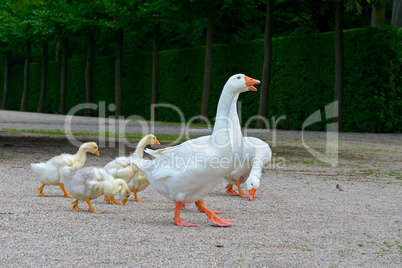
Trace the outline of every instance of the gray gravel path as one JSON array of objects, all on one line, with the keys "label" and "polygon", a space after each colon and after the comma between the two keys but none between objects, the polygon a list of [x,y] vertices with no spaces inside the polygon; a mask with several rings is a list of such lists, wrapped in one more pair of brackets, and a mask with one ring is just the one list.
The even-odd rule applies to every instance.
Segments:
[{"label": "gray gravel path", "polygon": [[[218,228],[211,225],[204,214],[197,212],[195,205],[189,205],[182,213],[182,220],[198,224],[196,228],[177,227],[173,223],[174,204],[149,187],[138,195],[146,203],[136,203],[132,196],[125,206],[108,205],[101,197],[93,202],[94,207],[107,213],[74,212],[70,210],[72,200],[63,198],[61,190],[56,187],[45,187],[44,192],[51,197],[38,197],[36,190],[40,185],[29,169],[29,163],[47,160],[60,152],[74,153],[77,149],[62,136],[18,133],[3,131],[8,128],[26,129],[39,128],[50,129],[60,127],[63,116],[37,116],[38,124],[33,124],[36,114],[0,111],[0,267],[224,267],[401,267],[402,263],[402,143],[400,134],[340,134],[339,166],[331,167],[315,159],[302,145],[300,131],[277,131],[277,145],[273,148],[275,165],[264,170],[260,188],[256,194],[258,198],[251,201],[237,197],[229,197],[224,194],[226,184],[223,180],[205,199],[205,203],[210,209],[226,211],[221,216],[235,221],[231,228]],[[86,166],[102,166],[117,156],[118,149],[109,145],[100,149],[100,157],[89,155]],[[310,132],[305,140],[312,148],[325,152],[325,133]],[[175,133],[175,127],[161,125],[155,133]],[[255,131],[254,135],[263,137],[272,145],[271,133]],[[83,130],[94,126],[91,119],[82,123]],[[98,138],[80,137],[81,141]],[[80,202],[80,207],[87,208],[86,204]],[[209,131],[199,127],[201,133]],[[336,189],[337,184],[343,191]]]}]

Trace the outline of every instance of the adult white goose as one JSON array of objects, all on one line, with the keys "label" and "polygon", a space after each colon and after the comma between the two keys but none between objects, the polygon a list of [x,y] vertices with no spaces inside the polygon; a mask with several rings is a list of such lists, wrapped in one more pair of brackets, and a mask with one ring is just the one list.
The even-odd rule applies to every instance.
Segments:
[{"label": "adult white goose", "polygon": [[[110,174],[116,178],[120,178],[126,181],[130,190],[133,191],[135,200],[138,202],[146,202],[138,199],[137,193],[145,189],[149,184],[149,182],[144,174],[135,166],[129,161],[134,155],[143,159],[144,149],[147,145],[158,145],[160,144],[156,137],[152,134],[148,134],[141,139],[138,144],[137,147],[132,156],[128,157],[119,157],[114,160],[110,162],[104,167]],[[105,200],[114,204],[122,204],[115,201],[113,197],[105,196]]]},{"label": "adult white goose", "polygon": [[64,197],[72,198],[65,189],[64,185],[60,181],[60,168],[68,166],[73,170],[77,170],[81,168],[85,165],[86,159],[86,153],[89,152],[93,153],[99,157],[98,145],[94,142],[88,142],[81,145],[77,153],[75,154],[63,154],[54,157],[44,163],[31,163],[31,168],[36,175],[38,179],[43,184],[37,189],[39,195],[44,196],[48,196],[43,193],[44,185],[59,185],[64,194]]},{"label": "adult white goose", "polygon": [[[236,164],[236,169],[224,177],[229,183],[226,189],[227,189],[226,193],[229,195],[238,195],[241,197],[245,197],[250,199],[248,200],[253,200],[256,191],[260,185],[260,180],[263,166],[271,160],[272,152],[268,144],[260,139],[253,137],[244,137],[243,157],[239,159]],[[247,191],[249,191],[249,195],[245,195],[240,185],[245,182]],[[236,184],[239,192],[234,191],[232,187]]]},{"label": "adult white goose", "polygon": [[[229,195],[240,195],[238,196],[249,198],[249,200],[253,200],[255,192],[259,188],[261,175],[263,166],[271,160],[272,152],[268,144],[260,139],[253,137],[243,137],[237,111],[237,101],[239,94],[237,94],[233,101],[230,112],[230,117],[234,127],[233,138],[241,138],[243,142],[243,153],[235,159],[236,165],[235,169],[224,177],[229,182],[226,193]],[[146,149],[145,151],[153,157],[157,158],[182,145],[182,144],[175,146],[156,150]],[[187,142],[194,144],[203,144],[206,140],[210,139],[210,136],[203,136]],[[245,195],[240,185],[246,181],[246,188],[250,195]],[[236,184],[238,188],[238,193],[233,190],[233,185]]]},{"label": "adult white goose", "polygon": [[249,91],[257,91],[253,85],[260,83],[259,81],[248,77],[242,74],[238,74],[229,78],[224,87],[219,100],[214,128],[211,136],[203,144],[199,144],[195,147],[187,142],[153,160],[147,160],[137,157],[133,157],[131,162],[137,166],[145,175],[154,189],[169,199],[174,200],[176,206],[174,220],[175,224],[181,226],[198,226],[195,224],[181,221],[180,216],[180,209],[184,203],[194,202],[199,209],[207,214],[207,218],[214,224],[220,226],[230,226],[234,221],[223,219],[217,216],[215,212],[206,208],[202,199],[220,180],[235,168],[234,163],[235,153],[242,153],[242,141],[233,138],[233,124],[231,124],[229,116],[231,104],[238,93]]},{"label": "adult white goose", "polygon": [[[255,137],[243,137],[237,111],[237,98],[233,103],[231,109],[230,116],[235,127],[234,130],[237,133],[236,136],[241,136],[243,143],[243,154],[236,162],[236,168],[234,170],[224,177],[229,183],[226,189],[227,189],[226,193],[229,195],[238,195],[241,197],[249,198],[249,200],[253,200],[256,191],[259,187],[262,170],[265,164],[271,161],[272,151],[267,143]],[[249,192],[249,196],[244,194],[240,185],[246,181],[246,188]],[[233,190],[233,185],[236,184],[239,192],[238,193]]]},{"label": "adult white goose", "polygon": [[61,180],[65,185],[66,188],[76,200],[72,204],[71,210],[81,211],[84,210],[78,207],[78,201],[86,201],[91,212],[98,213],[102,213],[104,212],[95,210],[90,201],[97,198],[102,195],[106,195],[113,196],[119,193],[122,200],[122,204],[125,205],[130,193],[126,182],[121,179],[116,179],[103,168],[88,167],[75,171],[68,167],[61,168]]}]

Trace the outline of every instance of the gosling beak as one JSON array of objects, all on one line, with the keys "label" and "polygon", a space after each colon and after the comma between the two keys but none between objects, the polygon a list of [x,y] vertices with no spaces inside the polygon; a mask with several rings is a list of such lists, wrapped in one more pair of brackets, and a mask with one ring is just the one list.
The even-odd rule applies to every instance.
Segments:
[{"label": "gosling beak", "polygon": [[99,151],[97,149],[94,154],[98,156],[99,156]]},{"label": "gosling beak", "polygon": [[245,82],[246,86],[250,87],[247,89],[250,91],[257,91],[257,89],[253,86],[261,83],[260,82],[260,81],[256,79],[251,78],[245,75],[244,78],[245,76]]},{"label": "gosling beak", "polygon": [[127,198],[126,200],[122,200],[122,203],[124,207],[127,201]]},{"label": "gosling beak", "polygon": [[249,190],[249,199],[250,201],[254,199],[254,194],[255,196],[256,189],[252,188],[253,189]]},{"label": "gosling beak", "polygon": [[155,143],[156,145],[160,145],[160,142],[156,139]]}]

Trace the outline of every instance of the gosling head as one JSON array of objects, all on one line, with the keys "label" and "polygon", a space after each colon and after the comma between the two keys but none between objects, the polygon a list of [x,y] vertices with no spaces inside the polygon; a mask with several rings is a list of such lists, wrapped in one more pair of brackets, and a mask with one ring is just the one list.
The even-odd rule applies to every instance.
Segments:
[{"label": "gosling head", "polygon": [[130,191],[128,187],[126,182],[124,180],[120,179],[116,179],[119,185],[119,194],[122,201],[122,204],[125,205],[127,201],[128,200],[130,195]]},{"label": "gosling head", "polygon": [[153,134],[149,134],[147,135],[146,136],[147,140],[147,144],[150,145],[160,145],[160,143],[157,139]]},{"label": "gosling head", "polygon": [[98,156],[99,156],[98,145],[94,142],[88,142],[86,143],[85,143],[80,146],[80,150],[84,150],[86,152],[90,152]]},{"label": "gosling head", "polygon": [[246,188],[249,192],[249,199],[250,201],[254,199],[256,190],[259,188],[260,184],[260,179],[253,175],[246,180],[245,185],[246,183]]}]

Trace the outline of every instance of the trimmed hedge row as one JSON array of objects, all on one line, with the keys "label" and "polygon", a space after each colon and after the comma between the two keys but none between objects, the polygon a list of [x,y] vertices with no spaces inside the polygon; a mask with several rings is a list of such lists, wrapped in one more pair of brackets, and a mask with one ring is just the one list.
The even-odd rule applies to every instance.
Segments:
[{"label": "trimmed hedge row", "polygon": [[[344,109],[344,131],[369,132],[398,132],[402,131],[401,112],[402,108],[401,91],[401,34],[396,28],[366,28],[345,31],[344,36],[345,68]],[[279,121],[278,128],[293,130],[301,129],[303,123],[309,116],[319,109],[324,113],[324,107],[334,100],[334,33],[325,33],[312,35],[282,37],[273,39],[272,77],[268,95],[268,117],[286,115],[286,120]],[[205,47],[198,48],[161,51],[159,63],[159,102],[174,104],[184,113],[186,120],[200,114],[202,94]],[[261,78],[264,53],[262,40],[256,40],[251,42],[214,46],[212,83],[210,95],[209,118],[213,120],[221,90],[228,77],[236,73],[244,73],[257,79]],[[123,59],[122,88],[122,112],[125,117],[136,115],[149,119],[150,115],[152,72],[152,54],[143,55],[125,55]],[[114,56],[95,58],[93,102],[105,101],[106,105],[114,103]],[[68,110],[78,103],[85,102],[85,60],[72,60],[68,62],[66,106]],[[48,84],[45,98],[44,113],[57,113],[59,104],[60,64],[56,62],[49,62]],[[7,105],[8,109],[19,110],[23,86],[23,66],[13,65],[10,71],[10,91]],[[39,97],[41,70],[41,63],[31,63],[30,86],[27,104],[27,111],[36,111]],[[258,113],[259,93],[250,92],[240,95],[242,122]],[[159,121],[179,121],[180,118],[176,111],[168,108],[159,108]],[[325,130],[325,121],[310,126],[308,130]],[[114,111],[109,111],[106,115],[112,115]],[[1,86],[4,78],[0,76]],[[1,73],[5,66],[0,66]],[[1,99],[3,88],[0,92]]]}]

